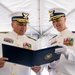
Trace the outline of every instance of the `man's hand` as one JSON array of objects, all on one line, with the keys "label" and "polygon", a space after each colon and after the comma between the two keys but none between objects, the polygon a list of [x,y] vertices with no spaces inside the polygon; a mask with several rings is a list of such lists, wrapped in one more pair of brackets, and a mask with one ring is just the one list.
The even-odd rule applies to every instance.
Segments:
[{"label": "man's hand", "polygon": [[55,49],[55,53],[60,54],[68,55],[67,54],[68,51],[67,46],[63,45],[62,48],[57,48]]},{"label": "man's hand", "polygon": [[56,68],[57,65],[58,67],[59,60],[58,60],[51,62],[48,66],[48,70]]},{"label": "man's hand", "polygon": [[8,58],[2,57],[0,59],[0,68],[2,68],[4,66],[5,62],[5,60],[8,60]]},{"label": "man's hand", "polygon": [[42,66],[32,66],[31,68],[35,73],[36,71],[36,73],[40,71],[41,67]]}]

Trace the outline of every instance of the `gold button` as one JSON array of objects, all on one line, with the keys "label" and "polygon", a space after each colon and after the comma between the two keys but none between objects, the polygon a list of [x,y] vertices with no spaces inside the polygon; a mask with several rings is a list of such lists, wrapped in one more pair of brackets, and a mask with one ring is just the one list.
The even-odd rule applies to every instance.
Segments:
[{"label": "gold button", "polygon": [[62,37],[62,34],[59,36]]},{"label": "gold button", "polygon": [[56,73],[58,73],[58,70],[56,70]]},{"label": "gold button", "polygon": [[17,46],[20,46],[20,44],[17,44]]},{"label": "gold button", "polygon": [[16,75],[14,73],[11,75]]},{"label": "gold button", "polygon": [[60,44],[60,42],[57,43]]}]

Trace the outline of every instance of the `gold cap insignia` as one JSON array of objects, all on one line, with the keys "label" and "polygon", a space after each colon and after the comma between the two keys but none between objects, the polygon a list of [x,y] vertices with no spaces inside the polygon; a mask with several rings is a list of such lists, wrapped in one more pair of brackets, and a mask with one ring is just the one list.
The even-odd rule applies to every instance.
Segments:
[{"label": "gold cap insignia", "polygon": [[53,16],[55,11],[56,10],[51,10],[53,11],[49,11],[50,16]]},{"label": "gold cap insignia", "polygon": [[25,19],[28,19],[29,14],[28,13],[24,13],[24,11],[22,14]]}]

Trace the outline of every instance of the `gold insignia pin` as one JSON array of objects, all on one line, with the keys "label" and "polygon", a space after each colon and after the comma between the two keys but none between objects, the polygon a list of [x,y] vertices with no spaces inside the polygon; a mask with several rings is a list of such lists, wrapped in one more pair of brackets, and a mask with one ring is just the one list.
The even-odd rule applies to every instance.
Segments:
[{"label": "gold insignia pin", "polygon": [[45,55],[45,60],[50,60],[48,59],[52,58],[53,55],[50,53],[49,53]]},{"label": "gold insignia pin", "polygon": [[49,11],[50,16],[53,16],[53,11]]},{"label": "gold insignia pin", "polygon": [[50,11],[49,12],[50,16],[53,16],[54,12],[56,11],[54,10]]},{"label": "gold insignia pin", "polygon": [[23,12],[22,14],[25,19],[28,19],[28,15],[30,14],[26,13]]}]

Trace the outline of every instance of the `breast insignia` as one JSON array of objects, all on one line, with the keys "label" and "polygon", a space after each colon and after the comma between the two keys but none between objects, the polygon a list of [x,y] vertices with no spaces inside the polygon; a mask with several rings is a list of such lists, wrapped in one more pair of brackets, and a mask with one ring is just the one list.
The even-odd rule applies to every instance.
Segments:
[{"label": "breast insignia", "polygon": [[30,36],[26,36],[29,38],[35,41],[38,40]]},{"label": "breast insignia", "polygon": [[49,41],[50,41],[50,45],[52,45],[56,43],[57,43],[56,37],[58,35],[53,36]]},{"label": "breast insignia", "polygon": [[74,38],[64,38],[63,43],[65,45],[69,46],[73,46],[74,40]]}]

